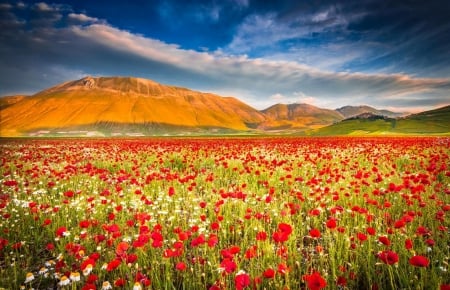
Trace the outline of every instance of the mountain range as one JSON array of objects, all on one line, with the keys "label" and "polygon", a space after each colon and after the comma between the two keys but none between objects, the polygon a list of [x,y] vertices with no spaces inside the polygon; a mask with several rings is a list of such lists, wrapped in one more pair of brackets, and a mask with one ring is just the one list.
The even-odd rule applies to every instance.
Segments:
[{"label": "mountain range", "polygon": [[[260,111],[232,97],[224,97],[209,93],[198,92],[185,88],[165,85],[146,79],[127,77],[86,77],[81,79],[60,84],[30,96],[8,96],[0,98],[0,137],[19,136],[121,136],[197,134],[264,134],[293,133],[326,135],[331,133],[324,128],[332,128],[336,132],[342,131],[337,126],[355,121],[354,117],[369,113],[376,116],[383,116],[382,121],[389,122],[395,121],[401,123],[402,118],[410,122],[426,122],[427,114],[404,117],[405,114],[376,109],[368,106],[345,106],[335,110],[325,109],[306,104],[277,104]],[[442,128],[431,133],[450,132],[445,119]],[[371,132],[361,128],[355,131]],[[370,118],[364,120],[369,122]]]}]

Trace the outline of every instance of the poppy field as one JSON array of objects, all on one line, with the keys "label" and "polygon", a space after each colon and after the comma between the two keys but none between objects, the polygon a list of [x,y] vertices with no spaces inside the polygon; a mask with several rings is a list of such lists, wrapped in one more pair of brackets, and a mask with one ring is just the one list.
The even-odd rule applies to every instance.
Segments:
[{"label": "poppy field", "polygon": [[164,138],[132,139],[0,139],[0,289],[317,289],[450,289],[449,259],[450,195],[450,139],[445,137],[359,138],[278,138],[261,137],[257,138]]}]

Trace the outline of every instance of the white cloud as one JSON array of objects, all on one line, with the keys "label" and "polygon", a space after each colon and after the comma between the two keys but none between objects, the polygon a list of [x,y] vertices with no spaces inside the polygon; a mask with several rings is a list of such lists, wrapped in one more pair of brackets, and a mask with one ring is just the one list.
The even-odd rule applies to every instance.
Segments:
[{"label": "white cloud", "polygon": [[90,17],[84,14],[69,13],[68,16],[71,19],[76,20],[82,22],[98,22],[98,18],[92,17]]},{"label": "white cloud", "polygon": [[[140,77],[160,76],[156,81],[174,85],[179,85],[189,79],[189,86],[193,89],[213,92],[228,96],[234,96],[259,109],[264,109],[277,101],[290,102],[302,102],[329,108],[334,108],[349,104],[367,104],[382,107],[403,107],[411,101],[414,107],[420,101],[431,105],[445,103],[450,91],[450,79],[424,78],[416,78],[402,74],[371,74],[342,72],[338,73],[306,65],[296,61],[253,58],[243,55],[232,54],[219,50],[211,53],[183,49],[175,44],[170,44],[117,28],[88,15],[71,13],[68,18],[77,19],[88,25],[73,25],[64,28],[43,26],[35,28],[31,36],[39,36],[40,44],[31,44],[28,52],[26,46],[17,46],[23,54],[13,54],[19,58],[24,58],[24,66],[29,65],[28,60],[34,56],[47,62],[48,74],[57,73],[59,78],[67,80],[85,73],[92,74],[92,69],[105,75],[112,72],[122,75],[134,75],[138,72]],[[274,22],[273,15],[258,19],[254,19],[254,23],[260,23],[263,27],[249,26],[248,31],[255,29],[269,30],[280,26]],[[8,66],[4,65],[0,67],[0,75],[9,75]],[[118,58],[122,65],[129,60],[134,62],[126,67],[117,64]],[[158,75],[160,70],[167,70],[171,73]],[[27,32],[22,32],[18,37],[27,37]],[[288,30],[287,35],[298,32]]]},{"label": "white cloud", "polygon": [[36,9],[43,12],[46,11],[55,11],[55,8],[43,2],[38,2],[40,3],[36,3],[35,6]]}]

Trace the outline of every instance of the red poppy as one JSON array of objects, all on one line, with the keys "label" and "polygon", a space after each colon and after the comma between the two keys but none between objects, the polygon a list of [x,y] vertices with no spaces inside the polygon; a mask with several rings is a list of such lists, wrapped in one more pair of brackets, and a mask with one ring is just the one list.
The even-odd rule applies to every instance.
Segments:
[{"label": "red poppy", "polygon": [[117,245],[116,250],[116,255],[120,257],[122,257],[126,256],[126,253],[129,247],[129,244],[126,242],[121,242]]},{"label": "red poppy", "polygon": [[263,241],[267,239],[267,233],[263,231],[259,232],[256,235],[256,240],[261,241]]},{"label": "red poppy", "polygon": [[126,282],[126,280],[122,278],[118,278],[118,279],[114,281],[114,286],[118,287],[122,287],[125,286]]},{"label": "red poppy", "polygon": [[327,228],[332,229],[336,228],[337,224],[336,219],[334,218],[329,218],[331,219],[327,220],[326,224]]},{"label": "red poppy", "polygon": [[289,239],[289,235],[283,232],[277,231],[273,233],[272,238],[275,242],[276,243],[281,243],[285,242]]},{"label": "red poppy", "polygon": [[367,240],[367,235],[366,235],[363,233],[359,233],[361,232],[357,233],[357,237],[359,241],[363,242]]},{"label": "red poppy", "polygon": [[67,232],[67,228],[63,226],[61,227],[59,227],[56,231],[56,236],[59,237],[63,237],[66,232]]},{"label": "red poppy", "polygon": [[285,233],[286,235],[290,235],[292,232],[292,226],[286,223],[280,223],[278,226],[278,230],[281,232]]},{"label": "red poppy", "polygon": [[96,290],[96,288],[95,284],[89,283],[85,284],[81,289],[84,290]]},{"label": "red poppy", "polygon": [[211,234],[208,239],[208,246],[212,248],[216,246],[219,241],[218,238],[218,236],[214,234]]},{"label": "red poppy", "polygon": [[137,261],[138,257],[136,254],[130,254],[126,256],[126,263],[128,264],[132,264]]},{"label": "red poppy", "polygon": [[121,264],[121,260],[119,259],[115,259],[111,261],[107,264],[107,266],[106,270],[109,272],[114,270]]},{"label": "red poppy", "polygon": [[326,280],[321,276],[319,272],[314,272],[310,275],[304,275],[303,278],[306,282],[307,283],[307,287],[312,290],[319,290],[325,288],[327,284]]},{"label": "red poppy", "polygon": [[405,239],[405,247],[407,250],[411,250],[413,247],[413,243],[411,239],[407,239],[406,241]]},{"label": "red poppy", "polygon": [[309,232],[309,235],[313,238],[319,238],[321,237],[321,233],[320,230],[319,230],[315,228],[313,230],[312,228]]},{"label": "red poppy", "polygon": [[186,269],[187,267],[185,263],[183,262],[178,262],[176,265],[176,270],[181,271],[187,270]]},{"label": "red poppy", "polygon": [[290,269],[285,263],[281,263],[279,264],[278,265],[277,272],[280,274],[284,275],[288,273],[290,270]]},{"label": "red poppy", "polygon": [[265,270],[263,274],[264,278],[270,279],[274,278],[276,273],[274,269],[270,268],[269,268]]},{"label": "red poppy", "polygon": [[391,243],[388,237],[384,236],[380,236],[378,239],[381,243],[387,246],[390,246]]},{"label": "red poppy", "polygon": [[393,251],[387,250],[388,251],[383,251],[379,253],[378,254],[378,258],[384,262],[386,264],[391,265],[397,263],[399,259],[398,254]]},{"label": "red poppy", "polygon": [[372,227],[368,227],[366,230],[368,234],[373,236],[374,235],[376,234],[376,230]]},{"label": "red poppy", "polygon": [[248,274],[242,271],[240,271],[235,277],[235,289],[237,290],[241,290],[245,288],[250,285],[250,278]]},{"label": "red poppy", "polygon": [[220,265],[223,270],[227,273],[231,273],[235,271],[237,267],[236,263],[232,260],[228,258],[225,258],[221,263]]},{"label": "red poppy", "polygon": [[409,260],[410,265],[417,267],[427,267],[429,264],[429,259],[425,257],[420,255],[418,255],[411,257]]}]

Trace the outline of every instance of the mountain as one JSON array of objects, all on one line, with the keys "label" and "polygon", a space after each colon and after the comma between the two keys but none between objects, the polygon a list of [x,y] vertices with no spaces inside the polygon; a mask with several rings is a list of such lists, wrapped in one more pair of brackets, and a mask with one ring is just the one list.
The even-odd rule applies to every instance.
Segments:
[{"label": "mountain", "polygon": [[319,108],[308,104],[298,103],[294,104],[276,104],[260,112],[267,116],[267,120],[258,127],[266,130],[299,129],[306,129],[322,127],[344,119],[344,118],[340,113],[333,110]]},{"label": "mountain", "polygon": [[266,120],[264,115],[257,110],[232,97],[221,97],[213,94],[198,92],[183,88],[163,85],[150,80],[126,77],[87,77],[82,79],[61,84],[20,100],[11,105],[11,101],[5,100],[8,105],[1,110],[0,129],[0,136],[11,136],[35,134],[42,132],[46,134],[59,134],[56,132],[85,132],[98,131],[109,134],[118,134],[123,130],[136,134],[149,134],[153,132],[160,133],[168,130],[175,131],[226,131],[244,131]]},{"label": "mountain", "polygon": [[375,115],[379,115],[394,118],[404,116],[408,114],[409,113],[398,113],[387,110],[379,110],[369,106],[345,106],[337,109],[335,110],[344,116],[344,118],[348,118],[356,116],[365,113],[371,113]]},{"label": "mountain", "polygon": [[0,136],[117,136],[213,134],[279,134],[343,135],[360,134],[450,134],[450,106],[403,117],[388,117],[399,114],[366,106],[347,106],[334,110],[323,109],[307,104],[277,104],[261,111],[255,109],[232,97],[223,97],[209,93],[198,92],[186,88],[164,85],[145,79],[126,77],[86,77],[81,79],[60,84],[31,96],[9,96],[0,98]]},{"label": "mountain", "polygon": [[14,96],[5,96],[0,98],[0,110],[1,110],[14,104],[22,100],[22,99],[26,97],[22,95],[18,95]]},{"label": "mountain", "polygon": [[450,134],[450,106],[446,106],[437,109],[428,111],[399,118],[393,118],[367,113],[354,117],[348,118],[338,123],[309,132],[312,135],[365,135],[370,134],[374,135],[393,134],[401,135],[404,134]]}]

